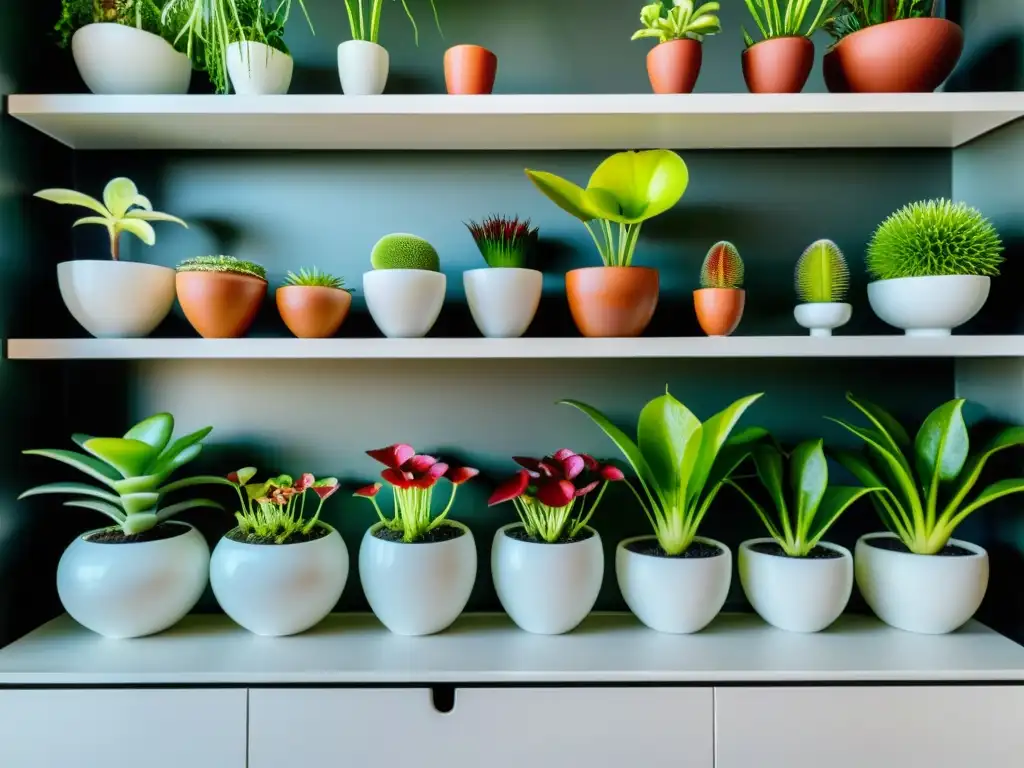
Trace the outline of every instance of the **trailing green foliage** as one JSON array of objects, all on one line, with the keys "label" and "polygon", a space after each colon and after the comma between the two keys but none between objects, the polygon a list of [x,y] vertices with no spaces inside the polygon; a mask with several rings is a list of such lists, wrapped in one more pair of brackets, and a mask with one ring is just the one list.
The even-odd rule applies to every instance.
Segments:
[{"label": "trailing green foliage", "polygon": [[90,23],[115,23],[129,26],[167,38],[174,36],[168,34],[160,20],[160,8],[156,0],[61,0],[60,16],[54,27],[60,47],[67,47],[76,31]]},{"label": "trailing green foliage", "polygon": [[700,281],[702,288],[737,289],[742,287],[744,276],[744,265],[737,248],[733,244],[726,241],[722,241],[713,245],[706,256],[701,267]]},{"label": "trailing green foliage", "polygon": [[[369,0],[369,7],[364,6],[364,0],[344,0],[351,31],[352,39],[378,43],[382,10],[384,4],[383,0]],[[418,25],[406,0],[401,0],[402,6],[413,29],[414,35],[414,43],[418,46]],[[438,13],[434,0],[430,0],[433,17],[439,33],[443,34],[441,30]]]},{"label": "trailing green foliage", "polygon": [[[748,10],[755,21],[764,40],[786,37],[804,36],[810,38],[823,22],[827,11],[834,6],[835,0],[820,0],[820,5],[816,15],[805,30],[804,25],[812,0],[785,0],[785,11],[780,8],[780,0],[745,0]],[[744,27],[742,31],[745,43],[748,48],[756,43]]]},{"label": "trailing green foliage", "polygon": [[660,43],[683,39],[701,40],[704,36],[720,33],[721,25],[717,13],[720,9],[719,2],[708,2],[695,8],[693,0],[674,0],[673,7],[669,8],[662,0],[657,1],[642,8],[640,17],[642,28],[634,33],[631,39],[655,38]]},{"label": "trailing green foliage", "polygon": [[[235,514],[239,531],[251,543],[285,544],[296,535],[308,535],[320,523],[319,518],[324,502],[339,489],[339,481],[334,477],[317,480],[311,473],[305,473],[295,480],[289,475],[280,475],[261,483],[249,483],[258,471],[253,467],[245,467],[227,476],[226,481],[234,487],[238,495],[241,507]],[[312,491],[319,498],[315,514],[307,520],[304,515],[307,491]]]},{"label": "trailing green foliage", "polygon": [[[275,0],[276,6],[271,10],[266,4],[269,0],[235,0],[238,12],[238,22],[232,24],[230,31],[232,42],[243,41],[261,43],[286,54],[291,53],[283,40],[286,26],[292,9],[292,0]],[[305,7],[304,0],[298,0],[311,31],[315,32]]]},{"label": "trailing green foliage", "polygon": [[795,273],[796,294],[803,303],[826,303],[843,302],[849,287],[849,272],[843,253],[833,241],[823,239],[815,242],[806,249],[797,262]]},{"label": "trailing green foliage", "polygon": [[874,25],[896,20],[938,16],[939,0],[836,0],[827,20],[821,25],[837,42],[848,35]]},{"label": "trailing green foliage", "polygon": [[211,272],[232,273],[250,276],[265,280],[267,275],[264,267],[254,262],[241,260],[231,256],[218,255],[216,256],[201,256],[188,259],[180,263],[177,267],[177,272]]},{"label": "trailing green foliage", "polygon": [[310,270],[301,267],[298,274],[288,271],[284,283],[287,286],[326,287],[352,292],[344,286],[344,278],[335,276],[329,273],[321,272],[315,266]]},{"label": "trailing green foliage", "polygon": [[531,228],[529,219],[522,221],[517,217],[489,216],[480,223],[470,221],[466,225],[486,263],[493,268],[524,268],[535,250],[538,238],[538,227]]},{"label": "trailing green foliage", "polygon": [[371,253],[371,265],[375,270],[386,269],[413,269],[440,272],[440,260],[436,250],[427,240],[414,235],[399,233],[383,236],[374,246]]}]

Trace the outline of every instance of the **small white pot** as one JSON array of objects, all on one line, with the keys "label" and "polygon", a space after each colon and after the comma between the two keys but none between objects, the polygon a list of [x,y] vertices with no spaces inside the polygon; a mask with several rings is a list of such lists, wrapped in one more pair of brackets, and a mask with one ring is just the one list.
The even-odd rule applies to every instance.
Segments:
[{"label": "small white pot", "polygon": [[210,581],[216,599],[227,615],[249,631],[261,636],[283,636],[296,634],[309,629],[325,618],[338,603],[348,577],[349,557],[345,544],[338,532],[331,527],[329,535],[312,541],[289,544],[248,544],[223,537],[214,549],[210,565]]},{"label": "small white pot", "polygon": [[187,524],[173,521],[164,524],[179,526],[186,532],[181,535],[157,541],[138,543],[93,543],[86,539],[103,528],[87,532],[74,540],[60,558],[57,571],[57,590],[65,610],[79,623],[98,634],[112,638],[129,638],[145,636],[165,630],[180,621],[197,603],[207,585],[210,557],[209,549],[203,536]]},{"label": "small white pot", "polygon": [[483,268],[464,272],[463,277],[465,291],[472,316],[479,330],[487,338],[507,338],[520,337],[526,332],[536,313],[541,299],[543,276],[540,271],[521,268]]},{"label": "small white pot", "polygon": [[288,92],[293,74],[294,62],[291,56],[261,43],[253,42],[240,43],[236,42],[229,45],[226,52],[228,73],[235,92],[239,95],[282,95]]},{"label": "small white pot", "polygon": [[843,612],[851,596],[853,583],[853,558],[848,549],[822,541],[818,546],[837,552],[842,557],[830,558],[795,558],[761,553],[752,549],[752,545],[776,543],[770,537],[743,541],[738,552],[738,568],[743,591],[754,609],[766,622],[780,629],[795,632],[818,632],[830,626]]},{"label": "small white pot", "polygon": [[64,261],[57,265],[59,291],[70,313],[86,331],[98,338],[133,338],[147,336],[162,322],[173,306],[176,297],[175,270],[166,267],[142,263],[107,260]]},{"label": "small white pot", "polygon": [[954,556],[922,555],[886,550],[873,546],[868,542],[879,539],[897,539],[892,533],[876,533],[863,536],[858,540],[855,550],[855,576],[858,587],[869,606],[880,619],[891,626],[908,631],[925,634],[944,634],[954,631],[971,619],[980,606],[987,590],[989,575],[989,559],[986,551],[979,546],[960,540],[950,539],[948,543],[970,551],[972,555]]},{"label": "small white pot", "polygon": [[115,23],[92,23],[82,27],[73,35],[71,43],[73,56],[79,72],[88,87],[94,94],[113,95],[157,95],[186,94],[189,88],[192,68],[188,57],[174,49],[172,45],[157,35],[132,27]]},{"label": "small white pot", "polygon": [[457,538],[435,543],[407,543],[383,540],[373,534],[382,527],[379,523],[370,528],[363,537],[359,553],[359,574],[363,589],[373,613],[392,633],[409,636],[430,635],[446,629],[458,618],[468,601],[476,579],[477,555],[474,537],[465,525],[452,521],[447,522],[463,531]]},{"label": "small white pot", "polygon": [[902,278],[876,281],[868,285],[868,300],[876,315],[887,324],[904,330],[907,336],[949,336],[953,329],[969,321],[982,309],[989,295],[991,279],[986,276],[952,275]]},{"label": "small white pot", "polygon": [[654,536],[641,536],[621,541],[616,550],[616,574],[621,593],[630,610],[648,627],[661,632],[677,634],[686,634],[700,631],[716,617],[723,607],[731,584],[732,568],[732,554],[723,543],[697,536],[695,542],[718,547],[723,553],[715,557],[690,559],[661,557],[630,552],[626,546],[639,541],[654,540]]},{"label": "small white pot", "polygon": [[832,331],[848,323],[852,315],[852,308],[850,304],[844,303],[806,303],[797,305],[794,309],[794,316],[798,324],[805,328],[809,329],[811,337],[832,337]]},{"label": "small white pot", "polygon": [[377,95],[382,94],[386,85],[389,69],[389,55],[386,49],[375,43],[359,40],[350,40],[339,44],[337,53],[339,74],[343,93],[347,95]]},{"label": "small white pot", "polygon": [[498,530],[494,538],[491,556],[493,581],[501,605],[519,627],[531,633],[553,635],[566,633],[577,627],[590,612],[598,597],[604,575],[604,555],[600,536],[593,528],[585,527],[592,535],[588,538],[571,543],[561,544],[536,543],[514,539],[506,535],[507,531],[522,527],[522,523],[513,523]]},{"label": "small white pot", "polygon": [[438,318],[444,302],[446,287],[446,277],[443,273],[417,269],[385,269],[369,271],[363,275],[363,289],[368,309],[376,325],[385,336],[392,338],[417,338],[425,336],[431,329]]}]

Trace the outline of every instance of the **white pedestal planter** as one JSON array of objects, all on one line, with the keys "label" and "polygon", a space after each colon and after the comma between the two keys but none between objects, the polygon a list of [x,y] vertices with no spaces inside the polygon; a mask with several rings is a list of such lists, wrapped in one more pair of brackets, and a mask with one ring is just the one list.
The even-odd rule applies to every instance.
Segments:
[{"label": "white pedestal planter", "polygon": [[507,613],[520,628],[532,633],[552,635],[566,633],[578,626],[591,611],[600,591],[604,570],[604,558],[601,540],[597,532],[589,527],[585,529],[592,534],[589,538],[566,544],[535,543],[511,538],[505,532],[522,527],[522,523],[513,523],[498,530],[493,541],[491,561],[494,584],[500,602]]},{"label": "white pedestal planter", "polygon": [[538,309],[542,291],[543,274],[537,270],[517,268],[483,268],[464,272],[463,279],[468,303],[473,319],[481,333],[488,338],[507,338],[520,337],[526,332]]},{"label": "white pedestal planter", "polygon": [[336,530],[332,529],[327,536],[312,541],[290,544],[249,544],[222,538],[214,549],[210,565],[210,581],[216,599],[227,615],[237,623],[255,634],[265,636],[283,636],[297,634],[313,627],[328,615],[340,599],[348,576],[349,558],[345,544]]},{"label": "white pedestal planter", "polygon": [[86,85],[94,94],[113,95],[155,95],[186,94],[189,88],[192,66],[187,56],[177,51],[163,38],[136,28],[114,23],[93,23],[80,28],[72,38],[71,47],[76,66]]},{"label": "white pedestal planter", "polygon": [[246,43],[232,43],[227,50],[227,66],[230,79],[235,92],[240,95],[282,95],[288,92],[293,74],[294,62],[291,56],[261,43],[248,42]]},{"label": "white pedestal planter", "polygon": [[969,321],[982,309],[989,295],[991,280],[985,276],[958,276],[954,275],[904,278],[875,281],[868,285],[868,300],[876,315],[887,324],[904,330],[907,336],[949,336],[952,329]]},{"label": "white pedestal planter", "polygon": [[164,524],[182,527],[184,534],[172,538],[142,543],[96,543],[87,541],[87,537],[101,529],[94,530],[77,537],[63,553],[57,568],[57,587],[60,600],[69,615],[88,629],[109,638],[128,638],[145,636],[165,630],[179,621],[195,606],[207,585],[210,557],[209,549],[203,537],[191,526],[177,521]]},{"label": "white pedestal planter", "polygon": [[805,328],[809,329],[811,337],[832,337],[832,331],[848,323],[852,315],[852,308],[850,304],[842,303],[806,303],[797,305],[794,309],[794,316],[798,324]]},{"label": "white pedestal planter", "polygon": [[868,542],[885,539],[894,540],[896,535],[889,533],[874,533],[859,538],[855,550],[855,575],[858,588],[873,611],[881,620],[893,627],[922,634],[945,634],[953,631],[971,619],[981,605],[988,585],[989,563],[987,552],[979,546],[951,538],[949,544],[968,550],[971,554],[957,556],[919,555],[882,549]]},{"label": "white pedestal planter", "polygon": [[458,617],[468,601],[475,582],[477,567],[477,555],[474,537],[464,524],[448,521],[463,532],[457,538],[435,543],[409,543],[386,541],[373,535],[382,525],[372,526],[364,536],[359,550],[359,574],[363,589],[373,613],[391,631],[398,635],[417,636],[433,634],[448,628]]},{"label": "white pedestal planter", "polygon": [[377,95],[382,94],[386,85],[389,69],[389,55],[386,49],[375,43],[359,40],[350,40],[339,44],[337,53],[339,73],[342,91],[346,95]]},{"label": "white pedestal planter", "polygon": [[86,331],[98,338],[131,338],[147,336],[160,324],[170,311],[175,301],[175,270],[157,265],[109,260],[83,260],[58,263],[57,269],[59,289],[65,304],[72,315]]},{"label": "white pedestal planter", "polygon": [[654,540],[654,536],[643,536],[621,541],[616,550],[616,574],[621,593],[631,611],[648,627],[666,633],[685,634],[700,631],[717,616],[725,602],[731,582],[732,568],[732,554],[726,546],[714,540],[698,537],[694,541],[721,549],[721,555],[704,558],[669,558],[632,552],[626,547],[635,542]]},{"label": "white pedestal planter", "polygon": [[751,546],[759,544],[775,544],[771,537],[744,541],[738,550],[738,568],[743,591],[754,609],[766,622],[780,629],[795,632],[818,632],[830,626],[842,613],[850,599],[853,583],[853,558],[849,550],[839,546],[823,542],[818,545],[838,553],[842,557],[830,558],[791,558],[754,551]]},{"label": "white pedestal planter", "polygon": [[386,269],[367,272],[363,276],[363,290],[369,312],[377,326],[385,336],[392,338],[417,338],[425,336],[436,322],[444,302],[446,287],[446,277],[443,273],[417,269]]}]

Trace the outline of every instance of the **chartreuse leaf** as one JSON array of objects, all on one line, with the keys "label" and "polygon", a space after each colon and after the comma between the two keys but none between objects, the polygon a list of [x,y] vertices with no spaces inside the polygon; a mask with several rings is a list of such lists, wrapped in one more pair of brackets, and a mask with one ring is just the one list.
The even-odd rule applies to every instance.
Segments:
[{"label": "chartreuse leaf", "polygon": [[212,427],[208,426],[177,439],[163,450],[157,459],[151,471],[156,472],[170,472],[178,469],[197,455],[198,450],[189,458],[182,459],[182,454],[189,455],[185,453],[188,449],[204,440],[212,431]]},{"label": "chartreuse leaf", "polygon": [[804,538],[804,554],[810,553],[818,544],[824,535],[841,515],[855,502],[866,495],[876,493],[880,488],[832,486],[826,489],[813,520],[813,524],[806,532]]},{"label": "chartreuse leaf", "polygon": [[895,533],[905,542],[912,539],[913,521],[912,517],[904,507],[901,501],[873,469],[867,461],[857,454],[847,451],[834,451],[834,458],[866,487],[878,487],[882,490],[870,497],[880,517],[887,528]]},{"label": "chartreuse leaf", "polygon": [[754,447],[752,454],[758,478],[767,491],[775,506],[779,517],[786,546],[790,544],[793,538],[792,526],[790,520],[790,514],[785,496],[783,479],[784,475],[782,454],[773,446],[765,444]]},{"label": "chartreuse leaf", "polygon": [[152,447],[141,441],[121,438],[94,438],[85,442],[83,447],[91,454],[114,468],[125,478],[137,476],[145,470],[156,453]]},{"label": "chartreuse leaf", "polygon": [[154,228],[146,221],[140,219],[130,218],[127,218],[118,220],[114,226],[115,232],[127,232],[137,237],[146,245],[151,246],[155,244],[156,240],[156,234]]},{"label": "chartreuse leaf", "polygon": [[161,495],[165,495],[175,491],[199,485],[220,485],[233,486],[233,484],[224,477],[218,476],[202,475],[185,478],[169,483],[158,489]]},{"label": "chartreuse leaf", "polygon": [[719,452],[728,439],[733,429],[745,411],[764,394],[760,393],[739,399],[722,411],[716,414],[703,423],[701,437],[701,448],[687,487],[686,503],[689,507],[702,493]]},{"label": "chartreuse leaf", "polygon": [[65,205],[73,205],[88,208],[107,220],[111,217],[110,213],[104,205],[94,198],[79,192],[67,189],[45,189],[35,193],[35,197],[55,203]]},{"label": "chartreuse leaf", "polygon": [[915,455],[917,472],[927,497],[927,525],[932,527],[936,518],[936,507],[940,483],[954,481],[960,474],[968,458],[969,446],[969,436],[961,411],[966,400],[958,399],[947,402],[933,410],[922,424],[915,441]]},{"label": "chartreuse leaf", "polygon": [[552,173],[527,169],[526,174],[536,187],[555,204],[574,217],[585,223],[598,217],[587,195],[586,191],[577,185]]},{"label": "chartreuse leaf", "polygon": [[131,179],[121,177],[117,177],[108,182],[103,192],[104,202],[107,208],[114,217],[122,218],[133,205],[137,205],[140,196],[137,187]]},{"label": "chartreuse leaf", "polygon": [[52,459],[67,464],[101,482],[113,488],[114,481],[120,479],[119,475],[107,464],[92,457],[70,451],[58,449],[33,449],[22,452],[27,455],[34,455]]},{"label": "chartreuse leaf", "polygon": [[95,486],[82,483],[66,482],[59,482],[39,486],[25,491],[17,498],[19,500],[33,496],[48,494],[79,494],[96,498],[116,505],[120,504],[120,497]]},{"label": "chartreuse leaf", "polygon": [[174,425],[174,420],[172,415],[168,413],[160,413],[147,418],[132,427],[123,437],[129,440],[136,440],[147,444],[157,453],[163,451],[171,437]]},{"label": "chartreuse leaf", "polygon": [[[908,433],[896,419],[884,409],[873,403],[855,398],[852,394],[848,392],[846,399],[872,422],[884,439],[883,441],[890,451],[901,456],[912,448],[912,442]],[[908,472],[910,467],[906,462]]]},{"label": "chartreuse leaf", "polygon": [[823,448],[823,440],[802,442],[794,449],[790,459],[791,481],[796,509],[797,531],[797,538],[801,543],[805,542],[828,486],[828,468]]},{"label": "chartreuse leaf", "polygon": [[121,505],[129,516],[141,513],[155,509],[160,498],[160,494],[155,492],[126,494],[121,496]]},{"label": "chartreuse leaf", "polygon": [[949,521],[957,512],[964,501],[979,479],[988,459],[994,454],[1011,447],[1024,446],[1024,427],[1014,426],[1005,429],[995,436],[982,452],[970,458],[961,474],[961,479],[958,489],[947,505],[939,519],[940,526]]},{"label": "chartreuse leaf", "polygon": [[140,476],[130,477],[117,481],[113,486],[115,491],[122,496],[139,493],[146,493],[156,491],[159,485],[163,480],[165,476],[161,475],[138,475]]},{"label": "chartreuse leaf", "polygon": [[740,485],[732,480],[727,482],[746,499],[761,520],[769,534],[774,540],[782,546],[787,555],[795,556],[795,553],[790,551],[790,546],[788,540],[778,529],[762,505],[755,499]]},{"label": "chartreuse leaf", "polygon": [[674,207],[685,193],[689,179],[687,166],[680,156],[669,150],[647,150],[638,152],[633,151],[616,153],[603,161],[593,173],[588,183],[586,193],[600,217],[617,223],[634,224],[648,220]]},{"label": "chartreuse leaf", "polygon": [[109,517],[117,523],[123,526],[127,518],[124,512],[112,504],[96,500],[76,500],[64,502],[64,506],[82,508],[88,509],[99,512]]},{"label": "chartreuse leaf", "polygon": [[700,448],[701,423],[682,403],[667,393],[650,401],[642,410],[638,422],[637,445],[661,488],[672,504],[681,503],[685,488]]},{"label": "chartreuse leaf", "polygon": [[160,522],[169,519],[169,518],[187,510],[197,508],[204,508],[222,510],[223,506],[209,499],[192,499],[168,506],[158,511],[157,517]]}]

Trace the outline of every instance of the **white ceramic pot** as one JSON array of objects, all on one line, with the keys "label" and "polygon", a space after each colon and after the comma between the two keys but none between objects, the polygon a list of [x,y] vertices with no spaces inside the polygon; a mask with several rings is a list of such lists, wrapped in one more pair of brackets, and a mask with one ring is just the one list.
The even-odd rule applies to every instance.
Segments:
[{"label": "white ceramic pot", "polygon": [[342,594],[349,572],[349,558],[346,546],[338,532],[331,527],[329,535],[312,541],[289,544],[249,544],[222,538],[215,548],[210,562],[210,581],[216,599],[227,615],[237,623],[255,634],[265,636],[283,636],[297,634],[313,627],[326,617],[336,605]]},{"label": "white ceramic pot", "polygon": [[389,69],[389,55],[386,49],[375,43],[359,40],[350,40],[339,44],[337,53],[339,74],[343,93],[347,95],[377,95],[382,94],[386,85]]},{"label": "white ceramic pot", "polygon": [[175,50],[170,43],[157,35],[132,27],[114,23],[92,23],[82,27],[73,35],[71,43],[73,56],[79,72],[88,88],[95,94],[114,95],[155,95],[186,94],[189,88],[192,66],[187,56]]},{"label": "white ceramic pot", "polygon": [[288,92],[293,74],[294,62],[291,56],[261,43],[252,42],[240,43],[236,42],[229,45],[226,53],[228,74],[235,92],[239,95],[282,95]]},{"label": "white ceramic pot", "polygon": [[373,534],[382,527],[380,523],[370,528],[363,537],[359,553],[359,575],[364,592],[374,614],[392,633],[409,636],[430,635],[446,629],[458,618],[468,601],[476,579],[477,555],[474,537],[465,525],[452,521],[447,522],[463,531],[457,538],[435,543],[407,543],[383,540]]},{"label": "white ceramic pot", "polygon": [[969,321],[982,309],[989,295],[991,280],[986,276],[952,275],[902,278],[876,281],[868,285],[868,300],[876,315],[887,324],[904,330],[907,336],[949,336],[952,329]]},{"label": "white ceramic pot", "polygon": [[541,299],[543,275],[540,271],[521,268],[483,268],[464,272],[463,278],[468,304],[473,318],[479,330],[487,338],[510,338],[522,336],[528,328],[536,313]]},{"label": "white ceramic pot", "polygon": [[806,303],[797,305],[794,309],[794,316],[798,324],[805,328],[809,329],[811,337],[832,337],[832,331],[848,323],[852,315],[852,308],[850,304],[844,303]]},{"label": "white ceramic pot", "polygon": [[131,338],[147,336],[159,325],[171,310],[176,297],[175,270],[166,267],[142,263],[107,260],[82,260],[58,263],[57,268],[59,289],[63,300],[70,313],[86,331],[98,338]]},{"label": "white ceramic pot", "polygon": [[772,538],[761,538],[742,542],[738,552],[738,568],[743,591],[754,609],[766,622],[780,629],[795,632],[818,632],[830,626],[843,612],[851,596],[853,584],[853,558],[849,550],[834,544],[822,542],[817,545],[842,555],[835,558],[794,558],[757,552],[751,546],[759,544],[775,544]]},{"label": "white ceramic pot", "polygon": [[87,532],[74,540],[60,558],[57,571],[57,590],[65,610],[79,623],[98,634],[112,638],[134,638],[161,632],[180,621],[197,603],[207,585],[210,557],[209,549],[203,536],[187,524],[173,521],[164,524],[182,527],[183,533],[172,538],[142,543],[96,543],[87,541],[88,537],[102,529]]},{"label": "white ceramic pot", "polygon": [[719,548],[723,554],[706,558],[669,558],[631,552],[627,547],[634,542],[654,540],[654,536],[642,536],[621,541],[616,550],[616,574],[621,593],[630,610],[647,626],[657,631],[676,634],[686,634],[700,631],[716,617],[723,607],[731,584],[732,568],[732,555],[727,546],[714,540],[698,537],[694,541]]},{"label": "white ceramic pot", "polygon": [[375,323],[384,335],[391,338],[417,338],[425,336],[431,329],[438,318],[444,302],[446,287],[446,277],[443,273],[417,269],[386,269],[367,272],[363,276],[363,290],[368,309]]},{"label": "white ceramic pot", "polygon": [[989,559],[986,551],[979,546],[960,540],[950,539],[948,543],[970,551],[971,555],[955,556],[919,555],[882,549],[870,544],[872,540],[897,538],[891,533],[866,534],[858,540],[855,550],[855,577],[858,588],[873,611],[885,624],[908,631],[925,634],[944,634],[954,631],[971,619],[982,603],[989,580]]}]

